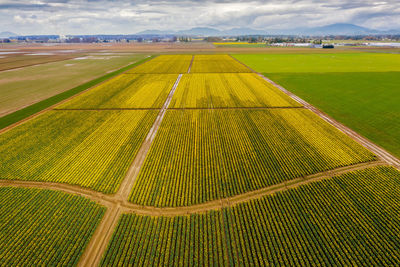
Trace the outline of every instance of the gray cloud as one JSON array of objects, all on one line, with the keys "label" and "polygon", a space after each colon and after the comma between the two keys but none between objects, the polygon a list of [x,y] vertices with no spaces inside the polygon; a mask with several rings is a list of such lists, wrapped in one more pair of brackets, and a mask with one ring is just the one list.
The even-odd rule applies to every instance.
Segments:
[{"label": "gray cloud", "polygon": [[396,0],[349,0],[333,1],[311,0],[275,0],[261,1],[257,0],[249,1],[208,0],[204,1],[194,0],[164,0],[160,1],[152,0],[148,1],[140,0],[135,1],[123,0],[46,0],[30,1],[24,0],[6,1],[0,0],[0,31],[11,31],[21,34],[95,34],[99,33],[114,34],[122,33],[127,34],[147,29],[174,30],[186,29],[192,27],[213,27],[223,29],[242,27],[249,27],[259,29],[277,29],[318,26],[334,23],[352,23],[362,26],[381,29],[400,29],[400,2]]}]

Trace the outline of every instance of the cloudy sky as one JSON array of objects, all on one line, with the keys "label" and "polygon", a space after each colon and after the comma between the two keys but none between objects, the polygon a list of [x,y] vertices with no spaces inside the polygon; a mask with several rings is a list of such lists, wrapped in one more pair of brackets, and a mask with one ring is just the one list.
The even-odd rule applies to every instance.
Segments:
[{"label": "cloudy sky", "polygon": [[301,0],[231,1],[226,0],[214,1],[182,0],[149,1],[109,0],[48,0],[36,1],[18,0],[8,1],[0,0],[0,31],[10,31],[21,34],[129,34],[148,29],[167,30],[165,29],[180,30],[195,27],[212,27],[220,29],[227,29],[239,27],[248,27],[258,29],[284,29],[319,26],[335,23],[351,23],[377,29],[400,29],[400,0],[337,0],[333,1],[313,0]]}]

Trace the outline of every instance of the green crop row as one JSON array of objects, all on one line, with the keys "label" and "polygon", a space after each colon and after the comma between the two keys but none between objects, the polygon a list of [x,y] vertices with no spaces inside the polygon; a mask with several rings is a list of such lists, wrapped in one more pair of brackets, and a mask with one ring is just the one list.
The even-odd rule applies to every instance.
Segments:
[{"label": "green crop row", "polygon": [[122,216],[102,262],[103,266],[278,266],[398,266],[400,262],[400,197],[400,174],[396,169],[389,167],[376,167],[345,174],[334,178],[313,183],[221,210],[187,216],[165,217],[155,217],[126,214]]}]

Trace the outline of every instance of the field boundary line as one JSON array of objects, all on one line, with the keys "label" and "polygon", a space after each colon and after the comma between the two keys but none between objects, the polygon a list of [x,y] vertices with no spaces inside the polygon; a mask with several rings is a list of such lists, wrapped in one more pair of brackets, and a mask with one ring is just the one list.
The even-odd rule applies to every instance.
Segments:
[{"label": "field boundary line", "polygon": [[307,109],[311,111],[330,124],[351,138],[355,141],[375,154],[386,163],[399,169],[400,167],[400,159],[399,159],[384,149],[368,139],[362,136],[353,130],[343,124],[339,122],[309,103],[288,90],[273,81],[262,74],[256,71],[242,62],[230,55],[233,59],[250,69],[254,73],[261,77],[267,82],[271,84],[279,89],[287,95],[304,106]]},{"label": "field boundary line", "polygon": [[250,109],[258,110],[263,109],[304,109],[304,107],[302,106],[278,106],[276,107],[179,107],[169,108],[169,110],[239,110],[243,109],[247,110]]},{"label": "field boundary line", "polygon": [[[0,130],[0,135],[8,131],[13,128],[18,126],[56,107],[94,88],[101,85],[118,76],[147,62],[148,62],[157,57],[156,55],[152,57],[148,57],[141,60],[138,60],[143,62],[141,62],[133,67],[115,75],[112,75],[108,78],[101,82],[100,82],[73,95],[50,106],[39,111],[1,129]],[[31,106],[47,100],[58,95],[58,94],[51,97],[44,99],[29,106],[20,109],[14,112],[20,111]],[[63,92],[59,94],[62,94],[68,92],[69,90],[73,90],[77,87],[75,87]],[[94,80],[102,78],[102,76],[87,82],[88,84]],[[0,118],[0,120],[5,117],[14,113],[10,113]],[[128,65],[120,68],[119,70],[127,67],[132,64]],[[82,83],[84,84],[77,86],[78,87],[84,85],[86,83]],[[103,75],[110,75],[110,73]]]},{"label": "field boundary line", "polygon": [[53,111],[97,111],[118,110],[159,110],[162,108],[54,108]]}]

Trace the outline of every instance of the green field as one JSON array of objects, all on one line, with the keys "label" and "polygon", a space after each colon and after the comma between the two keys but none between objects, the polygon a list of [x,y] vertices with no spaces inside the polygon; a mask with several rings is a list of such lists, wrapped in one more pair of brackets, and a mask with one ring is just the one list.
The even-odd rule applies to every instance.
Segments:
[{"label": "green field", "polygon": [[281,265],[290,266],[389,266],[398,265],[400,258],[399,244],[400,218],[400,173],[392,167],[377,167],[349,173],[330,179],[305,185],[297,188],[241,204],[231,208],[186,216],[164,217],[155,217],[126,214],[122,216],[102,262],[102,266],[132,265],[191,266],[277,266]]},{"label": "green field", "polygon": [[251,54],[247,55],[241,54],[235,54],[234,57],[246,64],[255,70],[261,73],[303,73],[311,72],[315,73],[334,72],[377,72],[400,71],[400,54],[368,53],[343,53],[321,54],[309,54]]},{"label": "green field", "polygon": [[124,177],[140,146],[152,125],[158,111],[139,111],[135,110],[113,111],[108,110],[96,111],[79,111],[49,111],[31,120],[0,135],[0,179],[15,180],[44,181],[65,183],[77,185],[106,193],[114,193]]},{"label": "green field", "polygon": [[27,67],[10,71],[6,71],[0,72],[0,117],[4,116],[15,111],[68,90],[115,70],[134,62],[138,61],[146,57],[146,55],[140,54],[129,54],[121,53],[115,56],[95,56],[83,57],[77,60],[75,59],[61,61],[34,66]]},{"label": "green field", "polygon": [[380,54],[364,53],[362,54],[307,55],[237,55],[236,57],[271,79],[351,128],[395,155],[400,156],[400,55],[394,54]]},{"label": "green field", "polygon": [[137,180],[134,185],[130,200],[138,204],[162,207],[167,206],[187,206],[236,195],[293,179],[299,177],[353,164],[374,160],[376,156],[308,110],[302,109],[272,109],[270,110],[174,110],[168,111],[162,123]]},{"label": "green field", "polygon": [[106,209],[93,202],[80,196],[75,196],[54,191],[35,189],[0,187],[0,266],[73,266],[77,264],[96,227],[99,223]]}]

